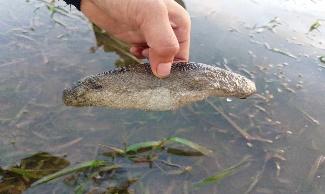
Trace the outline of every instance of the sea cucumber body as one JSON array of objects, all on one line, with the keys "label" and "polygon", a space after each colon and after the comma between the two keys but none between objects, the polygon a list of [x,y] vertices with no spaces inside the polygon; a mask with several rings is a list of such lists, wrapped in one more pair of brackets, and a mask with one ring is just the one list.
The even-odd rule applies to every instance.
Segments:
[{"label": "sea cucumber body", "polygon": [[87,77],[83,79],[69,89],[65,89],[63,93],[63,100],[66,105],[73,106],[104,106],[121,109],[137,109],[159,111],[163,111],[176,109],[190,103],[203,100],[210,96],[246,98],[256,91],[255,83],[243,76],[236,73],[213,66],[200,63],[188,63],[182,62],[173,64],[170,76],[164,79],[160,79],[154,76],[151,71],[149,63],[133,65]]}]

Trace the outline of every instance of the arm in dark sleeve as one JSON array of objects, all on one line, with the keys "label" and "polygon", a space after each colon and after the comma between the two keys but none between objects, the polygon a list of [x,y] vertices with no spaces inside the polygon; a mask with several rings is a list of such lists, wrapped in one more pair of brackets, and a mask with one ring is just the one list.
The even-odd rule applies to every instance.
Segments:
[{"label": "arm in dark sleeve", "polygon": [[68,5],[72,5],[76,7],[79,11],[80,10],[81,0],[64,0]]}]

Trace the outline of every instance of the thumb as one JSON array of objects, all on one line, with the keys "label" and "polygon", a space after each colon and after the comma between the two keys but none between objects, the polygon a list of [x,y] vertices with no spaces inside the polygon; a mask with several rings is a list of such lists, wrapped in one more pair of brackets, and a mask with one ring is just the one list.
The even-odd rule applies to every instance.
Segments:
[{"label": "thumb", "polygon": [[149,14],[148,17],[144,18],[144,22],[141,28],[148,46],[149,59],[151,66],[152,72],[158,77],[162,78],[166,77],[170,74],[171,66],[175,56],[179,50],[179,44],[175,34],[172,28],[169,20],[168,13],[166,6],[162,6],[156,7],[156,10],[152,10],[150,14],[154,14],[153,16]]}]

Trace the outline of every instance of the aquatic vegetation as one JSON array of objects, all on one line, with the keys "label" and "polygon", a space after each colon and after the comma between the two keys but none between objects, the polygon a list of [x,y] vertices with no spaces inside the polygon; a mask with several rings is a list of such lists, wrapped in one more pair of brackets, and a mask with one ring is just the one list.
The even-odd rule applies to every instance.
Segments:
[{"label": "aquatic vegetation", "polygon": [[297,107],[297,108],[303,115],[306,119],[307,120],[312,124],[316,125],[320,125],[320,122],[316,119],[313,117],[308,113],[304,110]]},{"label": "aquatic vegetation", "polygon": [[277,53],[290,57],[294,59],[297,59],[297,56],[296,56],[291,53],[287,51],[282,50],[278,48],[271,47],[268,43],[264,43],[265,48],[266,48],[271,51]]},{"label": "aquatic vegetation", "polygon": [[227,168],[222,170],[215,175],[205,178],[198,182],[194,184],[194,187],[201,187],[210,184],[216,184],[227,177],[232,175],[238,172],[242,169],[243,166],[249,163],[249,160],[252,158],[249,156],[245,156],[241,161]]},{"label": "aquatic vegetation", "polygon": [[324,166],[325,162],[325,156],[323,155],[321,155],[317,157],[312,165],[308,174],[304,181],[299,187],[299,191],[304,192],[306,192],[312,190],[314,180],[315,180],[317,173],[319,173],[320,169]]},{"label": "aquatic vegetation", "polygon": [[264,156],[264,161],[262,166],[261,169],[256,172],[255,176],[252,177],[252,181],[249,185],[248,189],[245,192],[245,194],[249,194],[252,193],[262,179],[266,169],[267,165],[268,164],[272,162],[275,164],[276,168],[276,174],[278,178],[280,174],[280,166],[279,161],[283,161],[287,160],[282,156],[283,153],[277,150],[272,150],[274,151],[267,151]]},{"label": "aquatic vegetation", "polygon": [[[157,151],[161,152],[161,151],[165,150],[169,153],[173,154],[174,152],[179,154],[180,156],[182,152],[183,154],[190,153],[204,155],[210,155],[213,151],[203,146],[186,139],[178,137],[170,137],[161,140],[155,141],[149,141],[132,144],[123,149],[112,146],[102,145],[105,147],[110,149],[110,151],[105,153],[105,155],[114,156],[122,156],[133,155],[144,152],[153,151]],[[187,150],[183,150],[180,148],[173,148],[173,144],[171,143],[175,143],[181,145],[186,146],[197,152],[191,152]]]},{"label": "aquatic vegetation", "polygon": [[325,63],[325,56],[320,56],[322,57],[319,57],[320,62]]},{"label": "aquatic vegetation", "polygon": [[[53,19],[55,14],[59,14],[67,17],[70,17],[70,13],[65,9],[58,5],[56,5],[56,0],[36,0],[43,3],[44,3],[44,4],[50,13],[51,18]],[[34,12],[36,11],[35,9]],[[38,7],[37,9],[39,9]]]},{"label": "aquatic vegetation", "polygon": [[171,137],[167,139],[167,141],[182,144],[191,148],[197,151],[198,152],[202,153],[204,155],[211,155],[212,151],[213,150],[207,149],[207,148],[193,142],[183,138],[177,137]]},{"label": "aquatic vegetation", "polygon": [[104,31],[94,24],[92,24],[93,31],[96,39],[96,48],[92,46],[92,52],[95,52],[97,49],[102,47],[105,52],[112,52],[116,53],[119,57],[115,62],[115,66],[118,67],[122,67],[126,65],[134,64],[138,64],[142,62],[131,54],[129,50],[130,46],[127,44],[119,40],[113,36]]},{"label": "aquatic vegetation", "polygon": [[319,30],[318,29],[321,25],[320,20],[317,20],[310,26],[309,31],[310,32],[311,32],[315,30]]},{"label": "aquatic vegetation", "polygon": [[51,155],[47,153],[41,152],[43,153],[38,153],[23,159],[21,161],[19,165],[13,166],[6,169],[0,168],[0,193],[21,193],[29,187],[33,183],[39,179],[46,176],[54,173],[68,166],[69,162],[63,158]]},{"label": "aquatic vegetation", "polygon": [[265,30],[269,30],[273,32],[275,32],[275,29],[282,24],[279,17],[274,17],[274,18],[267,22],[266,24],[258,26],[259,25],[255,25],[253,28],[254,32],[259,33],[261,33],[265,31]]},{"label": "aquatic vegetation", "polygon": [[212,103],[213,102],[207,101],[211,106],[211,107],[219,113],[233,126],[235,130],[237,130],[242,137],[247,141],[257,141],[269,143],[273,143],[273,141],[271,140],[256,136],[250,135],[247,131],[243,129],[228,116],[219,108]]},{"label": "aquatic vegetation", "polygon": [[59,171],[53,174],[51,174],[40,179],[32,184],[32,187],[42,184],[46,183],[52,180],[66,175],[80,171],[82,171],[88,168],[96,168],[101,167],[106,165],[105,161],[98,160],[94,160],[92,161],[88,161],[75,166],[66,168]]},{"label": "aquatic vegetation", "polygon": [[[0,182],[0,192],[13,191],[20,193],[30,187],[36,187],[62,177],[76,176],[79,181],[75,189],[76,193],[90,189],[85,183],[93,179],[97,179],[104,182],[107,178],[105,178],[104,174],[121,169],[126,168],[125,163],[117,164],[103,160],[92,160],[68,167],[69,162],[59,157],[52,156],[47,153],[38,153],[22,160],[20,165],[11,167],[7,169],[0,168],[0,173],[2,182]],[[105,156],[125,158],[135,163],[151,163],[163,172],[163,173],[171,175],[179,175],[192,170],[192,166],[184,166],[162,159],[160,159],[158,155],[164,151],[168,154],[172,154],[177,151],[177,155],[190,156],[208,155],[213,152],[203,146],[186,139],[178,137],[170,137],[156,141],[149,141],[132,144],[123,149],[118,148],[111,146],[103,146],[106,148],[110,148],[109,152],[104,153]],[[107,188],[107,193],[114,193],[121,189],[127,191],[127,189],[130,185],[138,180],[138,178],[134,179],[127,179],[127,185],[126,182],[121,185]],[[175,147],[174,143],[193,149],[195,152],[179,147]],[[78,176],[80,173],[89,178],[84,179]],[[161,165],[171,168],[171,170],[165,170]],[[195,153],[194,155],[190,155],[190,153]],[[146,156],[142,154],[146,152]]]},{"label": "aquatic vegetation", "polygon": [[144,142],[133,144],[129,146],[126,147],[125,152],[126,154],[130,154],[137,153],[149,150],[158,149],[162,149],[165,143],[164,139],[159,141],[152,141]]}]

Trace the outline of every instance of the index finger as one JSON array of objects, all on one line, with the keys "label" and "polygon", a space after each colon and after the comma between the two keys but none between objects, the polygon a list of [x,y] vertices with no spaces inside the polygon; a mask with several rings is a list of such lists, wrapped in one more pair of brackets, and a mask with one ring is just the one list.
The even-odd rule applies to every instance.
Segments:
[{"label": "index finger", "polygon": [[144,12],[143,20],[141,26],[141,30],[144,36],[148,46],[149,59],[153,73],[159,77],[165,77],[169,75],[172,63],[176,55],[179,51],[179,44],[176,36],[172,28],[168,15],[168,10],[164,1],[152,1],[152,3],[146,5],[148,9]]},{"label": "index finger", "polygon": [[169,11],[169,14],[168,14],[170,22],[178,41],[180,49],[176,55],[174,60],[179,61],[188,61],[189,59],[190,40],[191,22],[190,17],[187,11],[181,6],[176,2],[174,0],[170,1],[171,0],[166,0],[166,4]]}]

